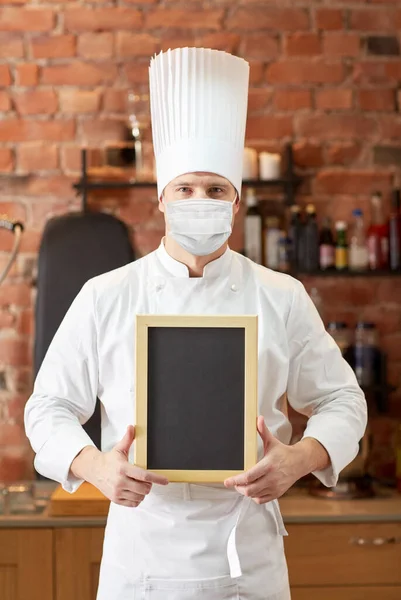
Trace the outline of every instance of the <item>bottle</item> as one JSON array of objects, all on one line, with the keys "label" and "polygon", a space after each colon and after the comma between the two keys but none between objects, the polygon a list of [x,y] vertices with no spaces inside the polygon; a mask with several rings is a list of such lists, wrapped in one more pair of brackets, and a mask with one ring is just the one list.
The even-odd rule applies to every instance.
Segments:
[{"label": "bottle", "polygon": [[352,271],[363,271],[368,269],[369,261],[367,243],[365,232],[365,228],[362,209],[356,209],[352,211],[354,219],[350,234],[349,253],[349,269]]},{"label": "bottle", "polygon": [[301,230],[299,250],[299,254],[300,270],[307,272],[314,272],[318,270],[319,266],[319,236],[315,208],[313,204],[308,204],[306,208],[306,221]]},{"label": "bottle", "polygon": [[328,323],[327,330],[331,335],[336,342],[340,349],[343,356],[345,355],[349,348],[351,344],[350,337],[350,332],[348,328],[346,323],[341,321],[332,321]]},{"label": "bottle", "polygon": [[285,273],[289,271],[288,248],[288,240],[285,231],[280,231],[280,236],[278,246],[278,270]]},{"label": "bottle", "polygon": [[265,265],[269,268],[274,269],[278,269],[279,265],[279,242],[280,238],[279,219],[275,216],[267,218],[266,223],[267,227],[265,235]]},{"label": "bottle", "polygon": [[396,463],[396,488],[399,493],[401,493],[401,423],[400,423],[396,432],[395,441]]},{"label": "bottle", "polygon": [[389,253],[390,269],[394,271],[401,269],[401,215],[400,211],[401,201],[401,189],[397,189],[393,191],[392,200],[392,209],[389,220]]},{"label": "bottle", "polygon": [[331,221],[329,217],[326,217],[323,221],[322,228],[320,233],[319,260],[320,265],[320,269],[325,270],[334,267],[335,259],[335,245],[334,240],[331,229]]},{"label": "bottle", "polygon": [[290,220],[288,230],[288,258],[290,269],[293,271],[297,271],[299,267],[299,250],[301,230],[302,229],[301,214],[300,207],[296,205],[292,205],[290,209]]},{"label": "bottle", "polygon": [[338,221],[335,226],[337,234],[336,237],[335,260],[335,266],[337,270],[343,270],[347,269],[348,265],[348,253],[346,232],[347,224],[343,221]]},{"label": "bottle", "polygon": [[247,209],[244,220],[245,255],[251,260],[258,264],[262,264],[262,217],[258,205],[258,201],[253,188],[248,188],[246,194],[246,205]]},{"label": "bottle", "polygon": [[375,357],[377,350],[377,333],[375,325],[370,322],[363,322],[361,321],[357,323],[355,331],[355,345],[354,368],[358,384],[364,387],[371,386],[374,382],[375,377],[374,366]]},{"label": "bottle", "polygon": [[380,192],[375,192],[371,198],[371,209],[372,215],[371,220],[371,224],[368,230],[367,240],[369,260],[369,266],[371,270],[386,269],[388,266],[388,250],[389,246],[388,235],[388,226],[385,221],[383,213],[383,207],[382,196]]}]

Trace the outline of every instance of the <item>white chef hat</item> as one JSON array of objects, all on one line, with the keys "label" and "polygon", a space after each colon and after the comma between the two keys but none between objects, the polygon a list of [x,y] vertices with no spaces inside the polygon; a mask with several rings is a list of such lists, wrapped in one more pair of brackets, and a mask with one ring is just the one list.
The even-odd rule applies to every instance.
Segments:
[{"label": "white chef hat", "polygon": [[150,96],[153,142],[156,161],[158,196],[159,199],[166,185],[176,177],[189,172],[212,172],[229,179],[240,195],[241,189],[249,78],[249,64],[244,60],[222,51],[200,48],[179,48],[162,53],[152,58],[149,71],[150,79]]}]

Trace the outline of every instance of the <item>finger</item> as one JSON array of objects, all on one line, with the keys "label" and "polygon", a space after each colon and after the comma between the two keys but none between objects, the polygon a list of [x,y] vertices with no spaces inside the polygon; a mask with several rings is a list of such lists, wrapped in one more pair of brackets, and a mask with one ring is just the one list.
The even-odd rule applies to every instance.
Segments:
[{"label": "finger", "polygon": [[267,427],[264,418],[260,415],[257,420],[257,429],[260,436],[263,442],[264,454],[266,454],[270,445],[274,442],[276,438],[272,434]]},{"label": "finger", "polygon": [[146,483],[141,481],[135,480],[129,477],[125,477],[122,483],[122,491],[126,490],[130,492],[139,494],[146,497],[150,492],[152,487],[152,483]]},{"label": "finger", "polygon": [[123,489],[120,495],[120,499],[125,501],[141,503],[144,500],[145,496],[141,494],[133,492],[130,490]]},{"label": "finger", "polygon": [[138,507],[138,506],[140,503],[132,501],[126,500],[121,500],[113,503],[127,507],[134,508]]},{"label": "finger", "polygon": [[127,456],[131,446],[135,438],[135,428],[130,424],[127,428],[125,433],[123,437],[114,447],[117,451],[122,453]]},{"label": "finger", "polygon": [[266,474],[266,463],[263,459],[259,463],[247,471],[245,472],[225,480],[224,484],[226,487],[247,486],[254,482],[261,477]]},{"label": "finger", "polygon": [[253,498],[266,495],[271,492],[271,485],[269,485],[269,478],[265,476],[258,480],[254,483],[247,486],[236,486],[236,490],[243,495],[248,496]]},{"label": "finger", "polygon": [[252,499],[256,504],[260,505],[268,503],[275,499],[275,496],[271,494],[270,494],[259,497],[253,498]]},{"label": "finger", "polygon": [[137,466],[127,463],[125,471],[127,477],[140,481],[147,483],[153,483],[161,485],[167,485],[169,482],[167,478]]}]

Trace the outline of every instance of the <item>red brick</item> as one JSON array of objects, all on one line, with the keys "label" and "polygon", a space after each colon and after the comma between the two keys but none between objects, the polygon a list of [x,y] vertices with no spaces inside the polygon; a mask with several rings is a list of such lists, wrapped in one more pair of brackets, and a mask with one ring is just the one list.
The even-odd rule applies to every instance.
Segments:
[{"label": "red brick", "polygon": [[310,109],[312,101],[311,92],[310,90],[296,89],[287,89],[285,90],[276,90],[274,94],[273,103],[274,107],[279,110],[292,111],[303,109]]},{"label": "red brick", "polygon": [[397,278],[383,278],[378,281],[377,288],[377,298],[378,302],[384,302],[393,303],[399,306],[399,300],[401,296],[401,278],[395,277]]},{"label": "red brick", "polygon": [[11,76],[9,68],[7,65],[0,65],[0,86],[9,86],[11,83]]},{"label": "red brick", "polygon": [[382,335],[381,342],[381,346],[382,350],[388,354],[389,358],[393,361],[401,361],[401,333],[397,332],[387,336]]},{"label": "red brick", "polygon": [[[71,198],[74,194],[72,187],[73,181],[71,178],[64,175],[42,175],[35,177],[31,177],[26,185],[26,194],[32,196],[37,196],[42,197],[47,196],[51,196],[59,198]],[[40,232],[31,232],[33,235],[31,239],[24,240],[27,242],[27,246],[36,246],[37,242],[40,242]],[[27,248],[22,247],[20,251],[28,251]],[[27,233],[25,231],[23,241]]]},{"label": "red brick", "polygon": [[240,36],[237,34],[225,31],[222,32],[214,32],[205,34],[201,36],[197,39],[196,44],[200,47],[211,48],[228,52],[236,55],[240,40]]},{"label": "red brick", "polygon": [[97,59],[95,60],[110,58],[114,55],[114,35],[110,32],[89,32],[87,33],[83,33],[78,36],[78,43],[77,54],[82,57],[89,59]]},{"label": "red brick", "polygon": [[359,157],[361,153],[361,144],[358,142],[344,142],[342,143],[333,143],[329,145],[326,151],[326,155],[328,164],[341,165],[349,165],[356,161]]},{"label": "red brick", "polygon": [[362,320],[376,323],[379,334],[385,335],[393,333],[397,331],[401,331],[401,306],[383,305],[378,302],[365,307],[360,314],[360,319]]},{"label": "red brick", "polygon": [[51,89],[35,89],[14,94],[13,99],[17,112],[21,115],[53,114],[58,111],[58,102],[56,93]]},{"label": "red brick", "polygon": [[24,58],[24,43],[22,38],[16,35],[4,34],[0,34],[0,59],[20,58]]},{"label": "red brick", "polygon": [[60,120],[53,121],[10,119],[0,121],[0,142],[5,142],[44,141],[67,141],[75,138],[75,125],[74,121]]},{"label": "red brick", "polygon": [[343,29],[344,21],[344,15],[343,11],[338,9],[322,8],[317,8],[316,11],[316,24],[318,29],[325,30],[339,30]]},{"label": "red brick", "polygon": [[149,80],[149,67],[148,62],[144,63],[138,63],[130,62],[125,65],[123,70],[127,81],[130,84],[140,84],[138,83],[148,84]]},{"label": "red brick", "polygon": [[250,85],[253,85],[261,83],[263,79],[264,73],[264,63],[256,61],[250,61],[250,68],[249,81]]},{"label": "red brick", "polygon": [[395,115],[383,115],[380,119],[380,124],[381,138],[384,139],[400,141],[401,137],[401,116]]},{"label": "red brick", "polygon": [[316,91],[316,108],[324,110],[347,110],[352,108],[353,102],[353,92],[351,89],[335,88],[331,89],[327,88],[325,89]]},{"label": "red brick", "polygon": [[87,31],[104,31],[126,29],[131,30],[140,28],[143,23],[142,13],[138,10],[129,8],[117,7],[94,8],[73,7],[67,9],[64,14],[65,24],[65,30],[76,32]]},{"label": "red brick", "polygon": [[61,89],[59,93],[60,101],[60,108],[63,113],[72,113],[74,114],[98,112],[101,98],[101,90],[89,90],[67,89]]},{"label": "red brick", "polygon": [[11,108],[11,101],[9,93],[5,91],[0,90],[0,112],[6,112],[10,110]]},{"label": "red brick", "polygon": [[145,30],[163,28],[164,29],[169,28],[189,30],[194,29],[220,30],[224,13],[222,9],[213,10],[205,9],[200,11],[186,9],[186,10],[159,8],[147,12],[145,16]]},{"label": "red brick", "polygon": [[291,136],[293,132],[292,117],[288,116],[279,116],[266,115],[262,116],[252,116],[248,118],[246,132],[246,137],[251,140],[258,139],[270,139],[281,138]]},{"label": "red brick", "polygon": [[354,66],[353,79],[357,84],[379,84],[388,85],[393,84],[396,86],[401,78],[401,60],[376,60],[370,61],[365,61],[359,62]]},{"label": "red brick", "polygon": [[[32,479],[34,477],[33,470],[33,464],[32,457],[23,455],[20,448],[18,456],[11,455],[9,449],[4,456],[0,456],[0,479],[2,482],[11,483],[20,480]],[[1,436],[1,429],[0,434]]]},{"label": "red brick", "polygon": [[344,78],[344,66],[340,63],[327,62],[320,60],[312,61],[298,59],[300,60],[283,60],[269,65],[266,73],[268,82],[277,84],[284,83],[292,84],[315,83],[340,83]]},{"label": "red brick", "polygon": [[1,423],[0,449],[4,448],[8,448],[14,446],[19,447],[25,443],[26,443],[26,437],[24,433],[24,429],[19,424],[13,423]]},{"label": "red brick", "polygon": [[285,53],[289,56],[314,56],[322,54],[322,46],[320,36],[314,33],[308,33],[299,32],[287,35],[284,41]]},{"label": "red brick", "polygon": [[392,31],[397,31],[396,13],[387,7],[378,9],[374,8],[356,10],[352,10],[349,19],[349,25],[350,29],[354,29],[362,31],[365,33],[371,31],[377,31],[381,32]]},{"label": "red brick", "polygon": [[17,149],[17,162],[19,171],[31,173],[36,171],[53,170],[58,168],[58,146],[54,144],[39,142],[20,143]]},{"label": "red brick", "polygon": [[349,139],[353,137],[360,138],[369,137],[377,133],[377,124],[375,120],[361,115],[341,115],[332,114],[328,115],[299,115],[297,125],[297,134],[309,137],[316,137],[324,139]]},{"label": "red brick", "polygon": [[109,89],[105,89],[103,97],[103,110],[108,112],[115,113],[127,113],[127,98],[128,90],[115,88],[116,89],[111,88]]},{"label": "red brick", "polygon": [[397,103],[398,111],[401,112],[401,90],[398,90],[397,93]]},{"label": "red brick", "polygon": [[8,148],[0,148],[0,172],[4,173],[5,172],[9,172],[13,170],[14,166],[14,160],[12,150]]},{"label": "red brick", "polygon": [[165,31],[162,30],[158,32],[161,42],[161,50],[166,51],[169,49],[173,49],[181,47],[206,47],[203,42],[199,41],[195,38],[195,32],[184,33],[180,32],[174,33],[172,34],[170,29],[166,29]]},{"label": "red brick", "polygon": [[28,8],[21,8],[8,7],[4,8],[0,8],[0,31],[19,32],[40,32],[53,30],[55,17],[54,11],[46,9]]},{"label": "red brick", "polygon": [[388,78],[391,79],[399,81],[401,78],[401,61],[397,60],[399,61],[387,61],[385,64],[385,71]]},{"label": "red brick", "polygon": [[32,309],[26,309],[28,310],[21,311],[18,315],[18,320],[17,331],[20,335],[25,336],[29,336],[31,337],[34,333],[34,318]]},{"label": "red brick", "polygon": [[18,64],[15,69],[15,81],[16,85],[21,86],[33,86],[37,85],[38,81],[38,74],[39,72],[38,65],[32,63]]},{"label": "red brick", "polygon": [[82,138],[87,143],[91,144],[108,141],[119,141],[123,139],[124,131],[125,121],[121,119],[89,119],[82,122],[81,126],[82,134]]},{"label": "red brick", "polygon": [[335,57],[352,57],[359,55],[361,47],[360,38],[358,34],[339,32],[332,32],[324,34],[323,43],[323,52],[326,56]]},{"label": "red brick", "polygon": [[9,310],[3,310],[5,309],[1,310],[0,311],[0,331],[4,332],[7,329],[13,329],[15,324],[15,319],[16,321],[15,315],[10,312]]},{"label": "red brick", "polygon": [[310,25],[308,11],[302,8],[281,8],[273,6],[263,7],[255,7],[251,10],[248,8],[237,8],[228,19],[226,25],[229,30],[236,29],[253,31],[258,30],[289,31],[307,30]]},{"label": "red brick", "polygon": [[306,168],[310,168],[319,167],[323,165],[323,150],[321,144],[314,144],[307,141],[301,141],[296,143],[295,143],[293,147],[295,164],[301,167]]},{"label": "red brick", "polygon": [[263,33],[259,33],[244,37],[241,46],[241,55],[245,58],[253,58],[260,59],[265,61],[270,58],[278,56],[279,52],[279,42],[277,36]]},{"label": "red brick", "polygon": [[56,65],[44,67],[42,71],[42,83],[53,85],[83,85],[88,86],[99,85],[103,83],[113,83],[117,77],[117,65],[109,63],[101,64],[95,64],[76,61],[69,64]]},{"label": "red brick", "polygon": [[272,92],[270,89],[262,88],[250,88],[248,96],[248,113],[250,113],[264,109],[270,102],[272,96]]},{"label": "red brick", "polygon": [[68,198],[55,199],[51,197],[44,198],[40,197],[38,198],[30,198],[30,225],[34,228],[42,228],[44,224],[49,218],[69,212],[73,209],[75,204],[78,209],[79,203],[78,199],[74,199],[74,203],[70,197]]},{"label": "red brick", "polygon": [[160,43],[157,37],[151,35],[146,33],[136,34],[137,33],[125,32],[123,31],[116,34],[116,54],[121,57],[140,56],[151,56],[160,51]]},{"label": "red brick", "polygon": [[[0,306],[4,308],[10,306],[25,307],[29,307],[31,304],[31,289],[29,285],[25,283],[11,284],[3,283],[0,289]],[[15,217],[12,215],[13,219]]]},{"label": "red brick", "polygon": [[364,90],[358,90],[358,101],[361,109],[367,111],[395,111],[395,90],[389,89],[366,89]]},{"label": "red brick", "polygon": [[56,58],[66,58],[75,56],[76,46],[76,40],[75,36],[66,34],[67,35],[61,35],[43,36],[35,37],[30,40],[30,50],[32,57],[36,59],[49,58],[53,59]]},{"label": "red brick", "polygon": [[26,220],[26,208],[21,202],[13,201],[2,201],[0,204],[0,214],[7,215],[10,219],[15,220],[19,220],[25,222]]},{"label": "red brick", "polygon": [[376,190],[389,191],[391,187],[391,173],[385,173],[366,171],[332,170],[328,169],[318,173],[315,183],[315,190],[317,193],[338,194],[346,193],[349,194],[371,194]]}]

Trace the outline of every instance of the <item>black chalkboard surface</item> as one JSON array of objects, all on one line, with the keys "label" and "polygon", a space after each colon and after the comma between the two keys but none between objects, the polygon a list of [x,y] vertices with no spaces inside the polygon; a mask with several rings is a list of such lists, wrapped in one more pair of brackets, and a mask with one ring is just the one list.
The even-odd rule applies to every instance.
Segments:
[{"label": "black chalkboard surface", "polygon": [[171,481],[222,482],[225,478],[248,469],[256,463],[257,443],[256,419],[257,415],[257,316],[180,316],[138,315],[136,325],[136,426],[135,463],[149,470],[163,474]]}]

